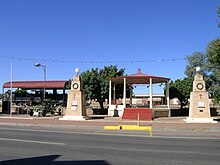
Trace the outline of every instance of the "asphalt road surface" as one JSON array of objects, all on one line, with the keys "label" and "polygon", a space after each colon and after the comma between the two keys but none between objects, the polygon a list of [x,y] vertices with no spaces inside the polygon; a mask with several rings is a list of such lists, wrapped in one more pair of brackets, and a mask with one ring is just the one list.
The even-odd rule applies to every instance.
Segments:
[{"label": "asphalt road surface", "polygon": [[220,139],[213,137],[186,137],[188,138],[180,137],[153,137],[129,135],[108,134],[91,130],[84,131],[74,130],[65,131],[46,128],[40,129],[36,129],[29,127],[19,128],[21,127],[14,127],[0,126],[0,165],[11,165],[13,164],[18,165],[25,164],[32,165],[36,164],[41,165],[45,164],[50,165],[112,165],[129,165],[127,164],[136,165],[146,164],[153,165],[173,165],[177,164],[190,165],[201,165],[205,164],[210,165],[214,164],[219,165],[220,163]]}]

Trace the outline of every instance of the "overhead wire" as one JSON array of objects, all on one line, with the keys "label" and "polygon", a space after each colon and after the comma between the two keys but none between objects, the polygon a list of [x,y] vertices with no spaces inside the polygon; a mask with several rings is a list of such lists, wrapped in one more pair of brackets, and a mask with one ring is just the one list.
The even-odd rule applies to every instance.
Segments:
[{"label": "overhead wire", "polygon": [[80,60],[63,60],[47,59],[30,58],[19,57],[11,56],[0,56],[2,58],[15,60],[22,61],[40,61],[44,62],[61,63],[73,63],[90,64],[95,64],[112,63],[141,63],[158,62],[168,62],[183,61],[187,59],[185,58],[175,58],[161,59],[157,59],[141,60],[109,60],[110,61],[106,60],[101,61],[99,60],[88,61]]}]

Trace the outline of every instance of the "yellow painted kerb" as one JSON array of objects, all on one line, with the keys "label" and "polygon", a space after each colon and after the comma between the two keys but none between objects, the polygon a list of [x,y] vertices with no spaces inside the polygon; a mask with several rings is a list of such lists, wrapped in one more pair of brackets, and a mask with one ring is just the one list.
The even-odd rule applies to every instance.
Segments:
[{"label": "yellow painted kerb", "polygon": [[131,125],[120,125],[116,126],[104,126],[104,130],[130,130],[145,131],[149,131],[151,137],[152,135],[152,126],[145,126]]},{"label": "yellow painted kerb", "polygon": [[120,130],[120,126],[104,126],[104,130]]}]

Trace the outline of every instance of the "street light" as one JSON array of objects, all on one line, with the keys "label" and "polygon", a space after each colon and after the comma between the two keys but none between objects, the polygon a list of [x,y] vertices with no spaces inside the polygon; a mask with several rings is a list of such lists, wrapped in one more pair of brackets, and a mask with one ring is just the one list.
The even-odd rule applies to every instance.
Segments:
[{"label": "street light", "polygon": [[45,101],[45,95],[46,91],[45,87],[46,89],[46,65],[42,65],[42,64],[36,62],[34,65],[36,66],[34,67],[40,67],[41,66],[44,72],[44,94],[43,97]]}]

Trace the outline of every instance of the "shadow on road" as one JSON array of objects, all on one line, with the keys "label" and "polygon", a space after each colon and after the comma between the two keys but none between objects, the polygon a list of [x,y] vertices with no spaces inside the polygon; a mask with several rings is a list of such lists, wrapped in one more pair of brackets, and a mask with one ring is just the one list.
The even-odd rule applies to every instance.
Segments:
[{"label": "shadow on road", "polygon": [[94,160],[70,161],[53,161],[62,155],[50,155],[48,156],[37,157],[29,158],[20,159],[10,160],[0,162],[1,165],[27,165],[25,164],[34,165],[111,165],[105,161],[101,160]]}]

